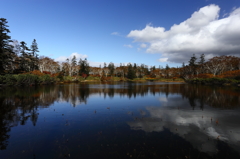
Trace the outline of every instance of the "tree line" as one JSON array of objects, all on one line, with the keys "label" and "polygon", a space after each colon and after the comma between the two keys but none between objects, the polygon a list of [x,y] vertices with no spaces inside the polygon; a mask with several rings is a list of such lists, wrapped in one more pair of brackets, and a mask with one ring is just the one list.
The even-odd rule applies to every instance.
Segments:
[{"label": "tree line", "polygon": [[11,40],[11,37],[7,34],[11,31],[8,29],[7,20],[3,18],[0,18],[0,74],[19,73],[32,71],[38,69],[38,63],[39,59],[37,53],[39,52],[37,44],[36,39],[34,39],[30,47],[31,48],[27,47],[27,44],[23,41],[20,42],[20,43],[16,40]]},{"label": "tree line", "polygon": [[198,62],[197,59],[197,57],[193,54],[189,61],[189,64],[185,66],[184,63],[181,69],[181,77],[185,79],[189,79],[197,77],[199,78],[218,77],[238,77],[240,80],[240,59],[239,57],[231,56],[216,56],[211,58],[207,61],[205,61],[205,56],[203,53],[200,57]]},{"label": "tree line", "polygon": [[3,18],[0,18],[0,75],[11,74],[17,74],[29,72],[39,72],[48,74],[53,75],[69,76],[73,77],[78,76],[82,76],[85,80],[88,76],[92,76],[101,78],[110,78],[115,77],[132,79],[137,78],[141,78],[145,77],[152,78],[178,78],[189,79],[198,77],[200,78],[213,77],[217,76],[221,77],[230,76],[240,76],[240,58],[233,56],[217,56],[213,57],[207,61],[205,59],[205,55],[203,54],[198,58],[193,54],[189,61],[187,65],[184,62],[181,67],[169,67],[168,64],[164,67],[160,66],[159,67],[151,66],[150,67],[144,64],[138,65],[136,63],[120,64],[119,66],[115,66],[111,61],[108,65],[106,62],[103,66],[95,67],[90,66],[86,58],[77,60],[76,56],[70,59],[66,59],[66,61],[62,62],[58,62],[48,57],[40,56],[38,54],[39,51],[38,46],[36,39],[33,39],[32,43],[29,48],[24,41],[19,42],[16,40],[11,40],[11,37],[9,36],[10,30],[8,29],[7,20]]}]

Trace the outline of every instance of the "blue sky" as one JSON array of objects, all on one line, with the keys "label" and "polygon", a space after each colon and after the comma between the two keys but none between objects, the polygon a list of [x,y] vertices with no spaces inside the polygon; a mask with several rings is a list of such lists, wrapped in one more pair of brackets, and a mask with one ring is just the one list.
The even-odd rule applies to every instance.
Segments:
[{"label": "blue sky", "polygon": [[[130,62],[139,64],[143,63],[150,66],[161,66],[165,67],[167,63],[171,66],[181,66],[182,62],[187,62],[194,52],[198,58],[203,53],[209,58],[219,55],[230,55],[239,56],[240,48],[236,43],[240,41],[240,29],[237,29],[240,24],[240,0],[174,0],[128,0],[1,0],[0,11],[0,17],[7,19],[10,31],[11,38],[19,41],[25,41],[30,46],[33,40],[36,38],[40,52],[40,55],[49,57],[61,61],[74,55],[78,57],[87,58],[91,65],[99,66],[99,64],[113,62],[117,64]],[[230,43],[223,46],[222,42]]]}]

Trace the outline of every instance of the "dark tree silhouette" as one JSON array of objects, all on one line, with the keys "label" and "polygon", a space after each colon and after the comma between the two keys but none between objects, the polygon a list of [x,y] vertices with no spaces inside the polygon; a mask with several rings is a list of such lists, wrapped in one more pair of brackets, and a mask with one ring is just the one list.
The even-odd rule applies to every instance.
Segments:
[{"label": "dark tree silhouette", "polygon": [[80,59],[79,62],[80,69],[79,70],[79,75],[89,75],[89,65],[86,58],[84,60]]},{"label": "dark tree silhouette", "polygon": [[38,54],[37,53],[39,52],[38,47],[38,43],[37,45],[36,39],[34,39],[31,46],[30,47],[31,52],[30,56],[31,60],[30,69],[31,71],[36,70],[38,70],[38,64],[37,66],[38,62],[39,58],[38,59]]},{"label": "dark tree silhouette", "polygon": [[11,32],[10,31],[8,28],[9,26],[6,24],[8,23],[6,19],[4,18],[0,18],[0,74],[5,74],[4,70],[11,70],[10,66],[11,66],[13,51],[13,47],[14,46],[10,45],[11,39],[10,41],[11,37],[7,34]]}]

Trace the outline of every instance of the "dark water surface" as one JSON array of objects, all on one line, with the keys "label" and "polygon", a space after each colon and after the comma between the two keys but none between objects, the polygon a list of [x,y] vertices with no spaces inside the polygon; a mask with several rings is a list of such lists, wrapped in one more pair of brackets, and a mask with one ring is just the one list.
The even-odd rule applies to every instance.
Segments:
[{"label": "dark water surface", "polygon": [[224,87],[216,87],[196,85],[191,85],[179,83],[164,83],[150,82],[148,83],[113,83],[67,84],[51,86],[13,88],[4,88],[0,90],[0,159],[31,159],[78,158],[156,158],[170,159],[181,158],[187,159],[190,158],[196,159],[207,158],[217,158],[240,159],[240,92],[239,88]]}]

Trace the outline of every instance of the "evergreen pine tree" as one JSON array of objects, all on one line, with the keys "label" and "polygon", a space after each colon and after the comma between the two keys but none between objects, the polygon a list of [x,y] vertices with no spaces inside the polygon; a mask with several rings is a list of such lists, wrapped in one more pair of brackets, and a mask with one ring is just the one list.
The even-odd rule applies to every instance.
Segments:
[{"label": "evergreen pine tree", "polygon": [[185,67],[185,63],[183,61],[182,66],[183,69]]},{"label": "evergreen pine tree", "polygon": [[6,24],[8,23],[6,19],[4,18],[0,18],[0,74],[4,74],[5,73],[5,69],[6,70],[12,69],[8,67],[11,64],[12,60],[13,51],[13,47],[14,46],[10,45],[11,39],[10,41],[11,37],[7,34],[11,32],[10,31],[8,28],[9,26]]},{"label": "evergreen pine tree", "polygon": [[196,66],[196,62],[197,58],[196,57],[194,53],[189,62],[189,66],[195,67]]},{"label": "evergreen pine tree", "polygon": [[133,67],[135,71],[137,68],[137,66],[135,62]]},{"label": "evergreen pine tree", "polygon": [[204,67],[205,59],[205,55],[203,53],[200,57],[200,61],[198,63],[200,67],[200,73],[204,73]]},{"label": "evergreen pine tree", "polygon": [[196,60],[197,62],[197,59],[195,55],[194,53],[189,62],[189,65],[192,71],[191,72],[194,76],[196,73],[197,65],[198,67]]},{"label": "evergreen pine tree", "polygon": [[83,60],[80,58],[79,63],[80,68],[79,71],[79,75],[85,76],[84,77],[89,75],[89,65],[86,58]]},{"label": "evergreen pine tree", "polygon": [[79,73],[76,68],[77,62],[77,61],[75,54],[71,60],[70,66],[69,70],[70,69],[69,73],[70,71],[70,76],[77,75]]},{"label": "evergreen pine tree", "polygon": [[170,68],[167,63],[165,68],[166,76],[167,77],[169,77],[169,70]]},{"label": "evergreen pine tree", "polygon": [[147,65],[144,65],[144,69],[145,75],[149,75],[150,73],[150,72]]},{"label": "evergreen pine tree", "polygon": [[108,69],[111,70],[109,72],[112,77],[114,74],[114,70],[115,68],[114,63],[110,62],[108,65]]},{"label": "evergreen pine tree", "polygon": [[203,53],[200,57],[200,61],[199,62],[198,61],[199,65],[203,65],[205,61],[205,55]]},{"label": "evergreen pine tree", "polygon": [[23,41],[21,41],[20,44],[21,44],[20,47],[21,48],[20,55],[21,53],[20,58],[20,70],[23,71],[29,71],[30,69],[30,60],[29,55],[27,51],[29,51],[29,48],[25,45],[28,45]]},{"label": "evergreen pine tree", "polygon": [[71,61],[71,66],[73,67],[77,65],[77,60],[75,55],[74,55]]},{"label": "evergreen pine tree", "polygon": [[129,63],[128,66],[128,70],[127,77],[128,79],[132,79],[135,78],[135,72],[131,63]]},{"label": "evergreen pine tree", "polygon": [[37,39],[34,39],[31,46],[30,45],[31,50],[31,54],[30,55],[31,59],[31,63],[30,68],[31,71],[39,69],[38,68],[38,63],[37,65],[38,61],[38,56],[37,52],[39,52],[38,47],[36,40]]},{"label": "evergreen pine tree", "polygon": [[170,69],[169,65],[167,63],[165,68],[166,70]]}]

